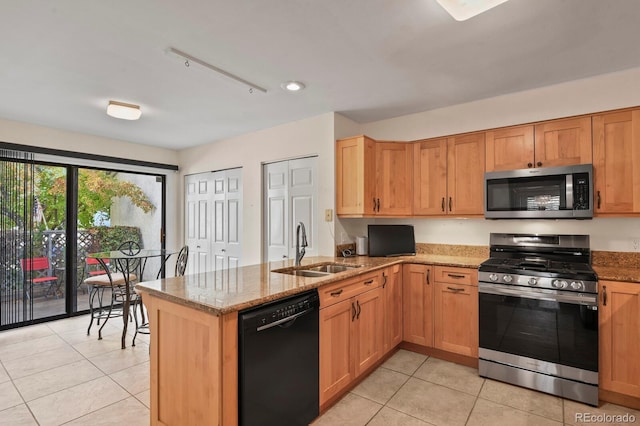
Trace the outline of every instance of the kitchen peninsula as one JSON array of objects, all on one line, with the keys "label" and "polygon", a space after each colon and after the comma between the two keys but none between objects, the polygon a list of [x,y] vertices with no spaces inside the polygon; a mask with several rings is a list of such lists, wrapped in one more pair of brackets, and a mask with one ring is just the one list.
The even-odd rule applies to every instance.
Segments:
[{"label": "kitchen peninsula", "polygon": [[[343,294],[349,297],[357,293],[350,292],[360,277],[374,276],[374,291],[395,288],[396,309],[384,308],[401,316],[395,321],[399,332],[394,344],[384,348],[384,354],[391,354],[402,338],[402,285],[392,286],[390,272],[402,272],[402,264],[433,265],[468,271],[470,277],[477,273],[475,269],[484,259],[481,254],[472,253],[473,257],[424,254],[415,256],[384,258],[354,257],[349,259],[322,257],[305,259],[302,266],[323,263],[339,263],[361,267],[321,277],[306,277],[274,272],[272,270],[291,267],[291,261],[283,261],[247,266],[236,269],[170,278],[140,283],[135,290],[141,294],[150,318],[151,346],[151,425],[203,424],[217,418],[220,425],[234,425],[238,423],[238,311],[316,288],[332,288],[344,282],[347,289]],[[349,387],[349,378],[341,380],[340,386],[330,386],[331,398],[323,398],[321,389],[321,410],[337,400]],[[363,377],[384,360],[382,345],[376,357],[361,372]],[[322,387],[322,338],[321,334],[321,383]],[[381,344],[376,336],[376,345]]]}]

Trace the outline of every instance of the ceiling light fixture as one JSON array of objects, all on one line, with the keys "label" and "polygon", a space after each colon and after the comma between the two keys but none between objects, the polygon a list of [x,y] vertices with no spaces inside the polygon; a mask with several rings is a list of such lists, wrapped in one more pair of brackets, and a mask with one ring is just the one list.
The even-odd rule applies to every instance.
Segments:
[{"label": "ceiling light fixture", "polygon": [[292,92],[302,91],[305,87],[305,86],[302,82],[296,81],[288,81],[286,82],[281,84],[281,86],[284,90]]},{"label": "ceiling light fixture", "polygon": [[129,120],[137,120],[141,117],[141,113],[140,106],[116,101],[110,100],[107,107],[107,114],[112,117],[120,119]]},{"label": "ceiling light fixture", "polygon": [[482,13],[507,1],[508,0],[436,0],[456,21],[463,21]]},{"label": "ceiling light fixture", "polygon": [[175,48],[170,47],[166,49],[166,53],[177,57],[184,61],[184,65],[188,68],[193,63],[194,63],[206,69],[221,75],[237,83],[247,86],[249,89],[249,93],[253,93],[256,91],[267,93],[266,89],[246,80],[220,68],[206,62],[189,54]]}]

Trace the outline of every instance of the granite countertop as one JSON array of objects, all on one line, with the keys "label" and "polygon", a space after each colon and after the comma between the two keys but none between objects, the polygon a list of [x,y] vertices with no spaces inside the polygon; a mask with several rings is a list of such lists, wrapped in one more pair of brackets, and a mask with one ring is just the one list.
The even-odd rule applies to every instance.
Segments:
[{"label": "granite countertop", "polygon": [[636,268],[624,267],[619,267],[596,265],[592,265],[593,268],[598,276],[598,280],[618,281],[640,283],[640,269]]},{"label": "granite countertop", "polygon": [[344,258],[322,257],[312,257],[303,259],[302,266],[320,263],[340,263],[350,265],[361,265],[363,267],[322,277],[304,277],[272,272],[273,269],[289,268],[293,266],[293,262],[288,260],[252,265],[216,272],[210,272],[138,283],[135,288],[140,291],[146,292],[157,297],[216,315],[221,315],[255,306],[351,277],[356,276],[399,263],[414,263],[475,268],[487,258],[454,255],[420,254],[413,256],[405,256],[386,258],[359,256]]}]

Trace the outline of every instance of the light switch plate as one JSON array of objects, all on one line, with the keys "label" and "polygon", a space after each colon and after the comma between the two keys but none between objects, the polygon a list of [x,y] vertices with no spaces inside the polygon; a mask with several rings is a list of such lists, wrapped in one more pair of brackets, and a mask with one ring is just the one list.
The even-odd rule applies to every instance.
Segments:
[{"label": "light switch plate", "polygon": [[326,209],[325,212],[325,221],[327,222],[331,222],[333,218],[333,210],[331,209]]}]

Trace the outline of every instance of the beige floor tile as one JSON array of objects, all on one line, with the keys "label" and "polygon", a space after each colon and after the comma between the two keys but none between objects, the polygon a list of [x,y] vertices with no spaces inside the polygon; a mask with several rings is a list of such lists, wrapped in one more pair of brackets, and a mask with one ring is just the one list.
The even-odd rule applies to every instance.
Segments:
[{"label": "beige floor tile", "polygon": [[562,399],[557,397],[532,390],[500,382],[487,379],[480,393],[479,397],[491,401],[554,420],[563,422],[563,410]]},{"label": "beige floor tile", "polygon": [[411,375],[414,373],[427,358],[428,356],[401,349],[386,361],[382,366],[388,369],[396,371],[404,374]]},{"label": "beige floor tile", "polygon": [[83,359],[82,355],[66,344],[62,348],[39,353],[21,358],[3,362],[4,366],[8,373],[14,380],[23,377],[40,372],[78,361]]},{"label": "beige floor tile", "polygon": [[86,329],[89,323],[89,315],[88,314],[65,319],[55,321],[47,323],[50,329],[59,334],[69,331],[76,330],[80,330],[84,329],[86,334]]},{"label": "beige floor tile", "polygon": [[[584,425],[597,423],[611,425],[640,425],[640,411],[625,407],[609,403],[603,403],[598,407],[594,407],[573,401],[564,400],[564,422],[568,425]],[[635,417],[635,421],[629,421],[631,416]],[[607,418],[597,416],[611,416]]]},{"label": "beige floor tile", "polygon": [[102,372],[87,360],[81,360],[76,362],[17,379],[13,382],[22,395],[25,401],[30,401],[59,391],[97,378],[105,375]]},{"label": "beige floor tile", "polygon": [[16,359],[24,358],[26,356],[57,349],[66,346],[66,342],[57,335],[51,335],[32,339],[28,341],[19,342],[0,346],[0,359],[4,362]]},{"label": "beige floor tile", "polygon": [[112,351],[90,358],[89,360],[106,374],[111,374],[145,362],[149,361],[149,346],[143,343],[139,343],[134,347],[129,346],[124,349],[120,349],[116,351]]},{"label": "beige floor tile", "polygon": [[7,382],[0,384],[0,410],[2,410],[16,406],[24,403],[22,398],[12,382]]},{"label": "beige floor tile", "polygon": [[148,426],[150,422],[150,416],[149,409],[134,397],[130,397],[122,401],[117,402],[111,405],[91,413],[65,424],[66,425],[73,425],[82,426],[86,425],[99,426],[125,425],[130,426]]},{"label": "beige floor tile", "polygon": [[402,387],[389,402],[387,406],[396,410],[436,425],[464,425],[476,399],[468,394],[412,377]]},{"label": "beige floor tile", "polygon": [[367,399],[351,393],[349,393],[313,423],[312,426],[365,426],[383,406]]},{"label": "beige floor tile", "polygon": [[36,422],[28,408],[25,404],[21,404],[2,411],[0,411],[0,426],[37,426],[37,422]]},{"label": "beige floor tile", "polygon": [[[113,332],[111,328],[109,333],[103,335],[102,339],[98,340],[97,335],[93,336],[90,336],[81,343],[73,344],[72,346],[85,357],[90,358],[110,352],[123,350],[121,348],[121,330]],[[131,342],[127,337],[127,345]]]},{"label": "beige floor tile", "polygon": [[[59,336],[69,344],[74,345],[86,342],[98,340],[97,329],[93,328],[91,335],[87,335],[86,330],[86,325],[79,329],[73,329],[58,333]],[[118,326],[108,323],[103,330],[103,337],[114,335],[121,335],[122,331],[121,323],[119,328]]]},{"label": "beige floor tile", "polygon": [[41,426],[58,425],[78,418],[127,398],[129,394],[108,377],[102,377],[29,402],[28,404],[34,415]]},{"label": "beige floor tile", "polygon": [[136,394],[141,392],[150,388],[150,365],[149,361],[144,363],[140,364],[112,374],[109,376],[124,388],[131,394]]},{"label": "beige floor tile", "polygon": [[380,367],[374,371],[352,391],[355,394],[372,400],[381,404],[385,404],[400,388],[409,378],[410,376]]},{"label": "beige floor tile", "polygon": [[429,424],[418,419],[398,411],[392,409],[385,406],[381,409],[367,425],[368,426],[429,426]]},{"label": "beige floor tile", "polygon": [[6,382],[10,380],[10,378],[8,374],[1,363],[0,364],[0,383],[2,383]]},{"label": "beige floor tile", "polygon": [[431,357],[423,363],[413,376],[424,380],[477,396],[485,380],[479,376],[477,370],[475,369],[445,361]]},{"label": "beige floor tile", "polygon": [[52,335],[55,333],[45,324],[40,324],[0,332],[0,347],[21,342],[29,341],[43,337]]},{"label": "beige floor tile", "polygon": [[134,396],[148,408],[150,408],[150,390],[146,390],[135,395]]},{"label": "beige floor tile", "polygon": [[562,423],[522,411],[503,405],[482,399],[478,399],[466,425],[469,426],[561,426]]}]

